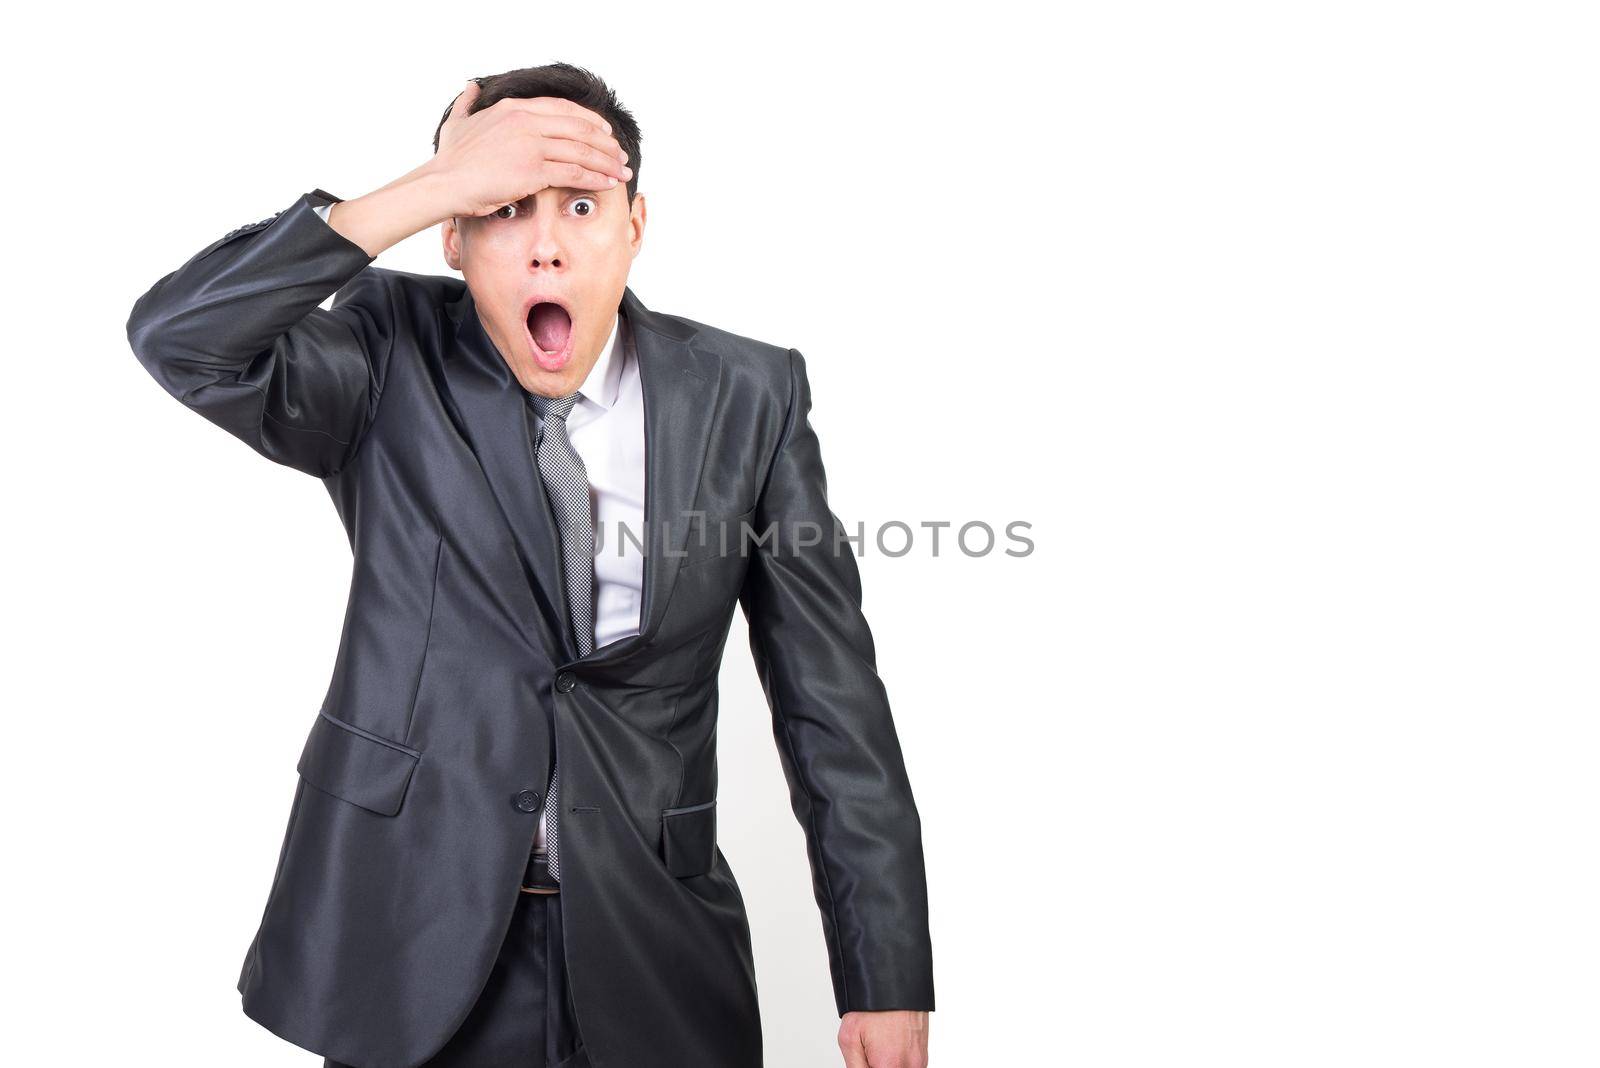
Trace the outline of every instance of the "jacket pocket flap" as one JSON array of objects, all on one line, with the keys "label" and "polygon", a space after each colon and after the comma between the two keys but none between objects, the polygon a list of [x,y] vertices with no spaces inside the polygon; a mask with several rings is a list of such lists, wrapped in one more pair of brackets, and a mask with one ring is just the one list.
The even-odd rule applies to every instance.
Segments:
[{"label": "jacket pocket flap", "polygon": [[716,801],[685,807],[662,810],[661,854],[670,873],[681,878],[705,874],[714,867],[716,847]]},{"label": "jacket pocket flap", "polygon": [[355,727],[319,710],[319,715],[311,730],[297,766],[298,773],[311,785],[370,811],[388,816],[397,814],[421,752]]}]

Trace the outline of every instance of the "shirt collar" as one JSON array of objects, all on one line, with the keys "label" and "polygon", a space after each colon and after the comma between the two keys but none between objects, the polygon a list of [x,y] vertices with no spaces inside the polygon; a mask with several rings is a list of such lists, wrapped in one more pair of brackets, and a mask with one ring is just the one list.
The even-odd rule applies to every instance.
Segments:
[{"label": "shirt collar", "polygon": [[595,362],[579,389],[584,399],[594,403],[607,410],[613,406],[618,396],[623,362],[617,352],[622,342],[620,337],[622,317],[620,312],[614,316],[611,330]]}]

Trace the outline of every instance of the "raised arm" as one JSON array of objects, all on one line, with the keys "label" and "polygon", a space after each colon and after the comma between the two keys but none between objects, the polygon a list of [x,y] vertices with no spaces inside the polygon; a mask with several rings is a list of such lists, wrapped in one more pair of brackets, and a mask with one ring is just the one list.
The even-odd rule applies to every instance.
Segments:
[{"label": "raised arm", "polygon": [[[126,325],[130,345],[141,363],[170,394],[273,460],[323,478],[336,473],[352,460],[381,400],[396,317],[389,284],[380,272],[365,269],[383,250],[452,216],[481,215],[553,184],[604,188],[624,172],[615,140],[601,117],[568,101],[545,98],[504,100],[468,116],[478,88],[471,82],[451,107],[436,156],[382,188],[347,202],[315,189],[272,217],[226,234],[154,284],[135,304]],[[319,308],[324,299],[342,289],[330,311]],[[329,206],[326,218],[317,217],[318,206]]]},{"label": "raised arm", "polygon": [[[272,460],[321,477],[338,472],[353,455],[377,407],[386,368],[392,320],[385,286],[377,273],[364,270],[374,259],[316,215],[315,208],[338,200],[316,189],[273,217],[224,235],[158,281],[135,304],[127,323],[128,340],[139,361],[168,393]],[[321,301],[346,286],[332,311],[320,310]]]}]

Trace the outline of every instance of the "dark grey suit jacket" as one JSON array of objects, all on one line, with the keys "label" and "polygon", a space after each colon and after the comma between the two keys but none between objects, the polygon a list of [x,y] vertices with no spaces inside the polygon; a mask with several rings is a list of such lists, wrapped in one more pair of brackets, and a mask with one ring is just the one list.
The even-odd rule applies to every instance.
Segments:
[{"label": "dark grey suit jacket", "polygon": [[[269,458],[321,478],[350,536],[354,573],[332,682],[310,726],[276,872],[238,983],[248,1015],[298,1046],[365,1068],[418,1065],[436,1051],[465,1017],[490,971],[515,904],[549,770],[556,750],[562,772],[562,881],[569,977],[580,1029],[597,1068],[751,1068],[761,1063],[761,1037],[747,919],[736,880],[716,842],[717,674],[735,603],[743,606],[796,816],[803,825],[839,1011],[934,1007],[920,823],[861,605],[857,564],[848,546],[838,553],[801,354],[645,308],[630,288],[621,301],[638,357],[646,413],[648,547],[640,634],[578,656],[566,619],[556,529],[532,460],[522,389],[484,331],[462,280],[386,270],[313,213],[335,197],[316,189],[272,217],[226,234],[154,284],[135,304],[126,331],[137,359],[171,395]],[[740,539],[739,521],[766,541]],[[822,543],[803,548],[809,522]],[[197,576],[215,562],[196,556]]]}]

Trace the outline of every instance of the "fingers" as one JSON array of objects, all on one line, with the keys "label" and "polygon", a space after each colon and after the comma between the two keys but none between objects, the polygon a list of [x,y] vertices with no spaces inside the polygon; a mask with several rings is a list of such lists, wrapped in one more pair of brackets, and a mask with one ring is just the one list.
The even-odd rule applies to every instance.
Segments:
[{"label": "fingers", "polygon": [[524,112],[538,118],[541,130],[546,136],[557,135],[585,141],[602,150],[621,157],[623,153],[610,125],[603,117],[592,111],[564,98],[538,97],[534,98],[511,98],[500,101],[495,106]]},{"label": "fingers", "polygon": [[561,137],[546,137],[543,142],[546,160],[578,165],[582,169],[603,177],[613,177],[622,183],[632,177],[632,170],[620,161],[619,157],[609,151],[603,151],[588,143]]},{"label": "fingers", "polygon": [[458,126],[465,121],[473,103],[477,98],[481,90],[476,80],[469,80],[462,91],[457,96],[448,109],[448,115],[445,126]]},{"label": "fingers", "polygon": [[870,1068],[862,1038],[858,1029],[850,1027],[841,1027],[838,1038],[838,1043],[844,1060],[845,1068]]},{"label": "fingers", "polygon": [[838,1040],[847,1068],[928,1068],[927,1015],[925,1011],[890,1010],[879,1012],[851,1012],[842,1017]]},{"label": "fingers", "polygon": [[599,152],[621,163],[628,162],[627,155],[615,137],[604,132],[592,122],[582,117],[567,115],[553,115],[538,113],[537,125],[542,136],[549,138],[565,138],[592,146]]},{"label": "fingers", "polygon": [[602,191],[619,185],[619,180],[609,175],[590,170],[577,163],[547,159],[538,166],[538,177],[543,187],[582,189]]},{"label": "fingers", "polygon": [[500,101],[498,106],[502,105],[510,109],[525,110],[536,114],[577,118],[596,126],[608,137],[614,134],[611,125],[601,116],[593,111],[564,98],[550,97],[537,97],[535,98],[510,98]]},{"label": "fingers", "polygon": [[[537,119],[537,127],[543,138],[562,137],[592,145],[595,149],[626,163],[627,155],[614,135],[611,126],[602,116],[569,100],[553,97],[503,98],[484,112],[522,112]],[[469,111],[482,91],[475,80],[470,81],[447,110],[440,132],[441,147],[456,134],[467,121]]]},{"label": "fingers", "polygon": [[457,132],[465,121],[473,103],[481,92],[476,80],[469,80],[463,90],[448,107],[440,132],[440,143],[441,147]]}]

